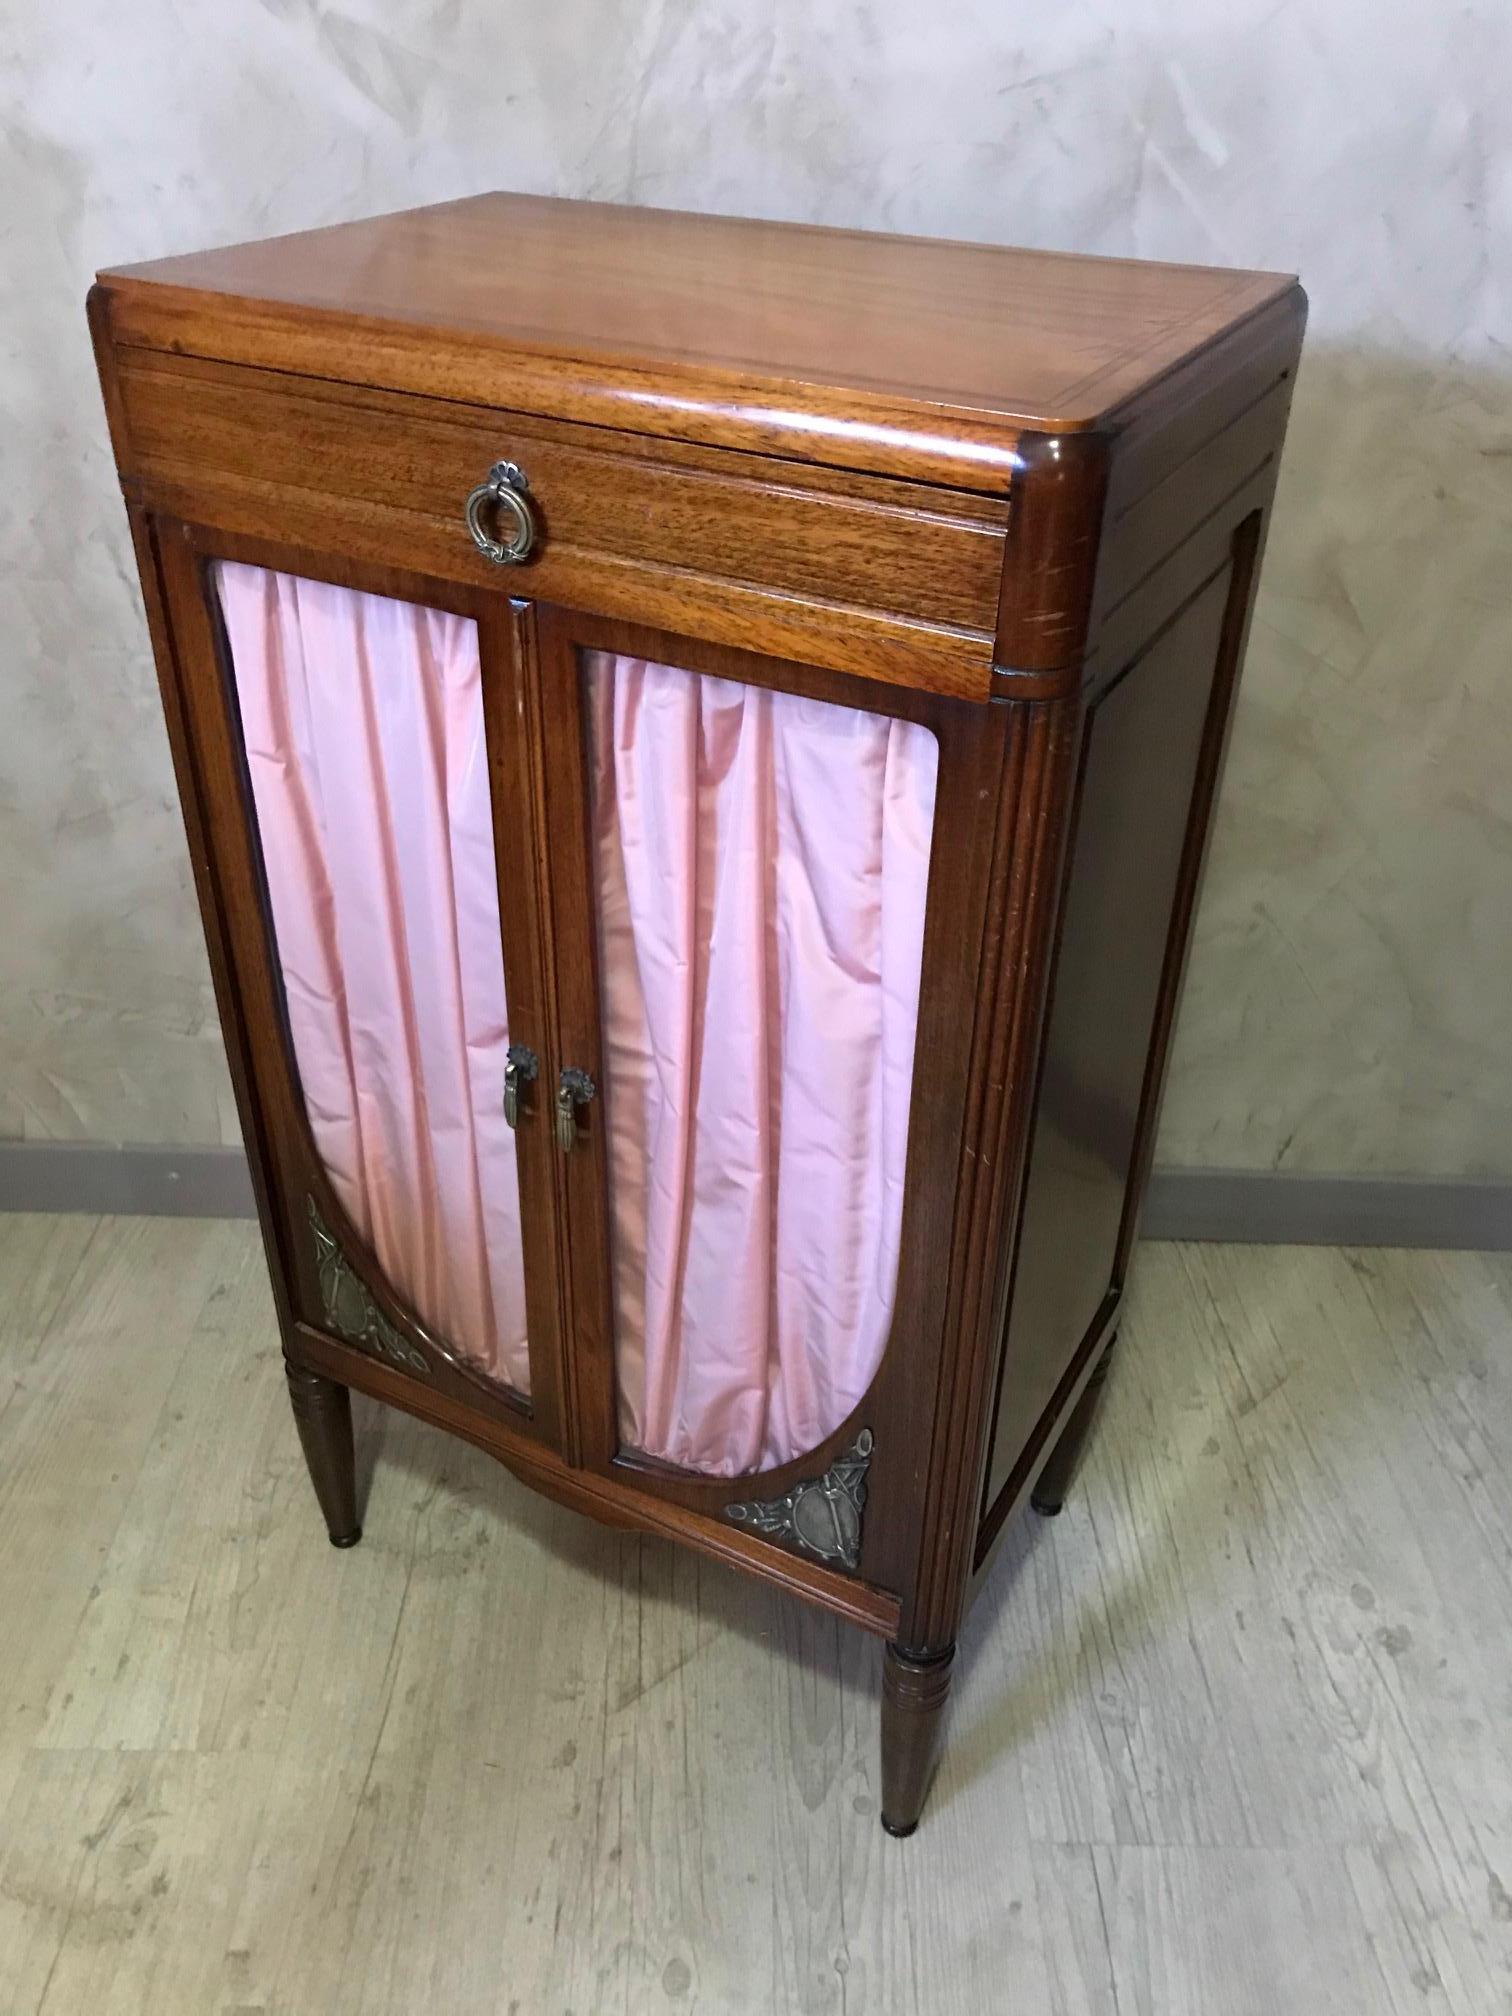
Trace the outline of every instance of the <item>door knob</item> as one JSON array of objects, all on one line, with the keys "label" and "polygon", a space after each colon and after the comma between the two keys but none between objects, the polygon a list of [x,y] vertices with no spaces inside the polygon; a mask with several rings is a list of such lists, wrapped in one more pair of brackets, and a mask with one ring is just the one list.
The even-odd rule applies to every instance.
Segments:
[{"label": "door knob", "polygon": [[558,1143],[564,1153],[570,1153],[577,1143],[577,1109],[587,1104],[595,1097],[596,1087],[590,1075],[577,1067],[566,1067],[560,1074],[556,1099],[556,1127]]},{"label": "door knob", "polygon": [[504,1115],[509,1128],[516,1129],[519,1121],[519,1093],[522,1084],[534,1082],[538,1076],[539,1061],[535,1052],[526,1045],[511,1044],[506,1053],[506,1065],[504,1077]]}]

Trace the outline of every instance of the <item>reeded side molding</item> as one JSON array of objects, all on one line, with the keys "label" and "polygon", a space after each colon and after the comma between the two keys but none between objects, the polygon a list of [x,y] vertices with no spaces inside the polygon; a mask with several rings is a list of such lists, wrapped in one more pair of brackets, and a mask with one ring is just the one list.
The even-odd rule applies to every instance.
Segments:
[{"label": "reeded side molding", "polygon": [[821,1477],[801,1481],[780,1499],[734,1503],[725,1508],[725,1515],[734,1522],[793,1545],[821,1559],[855,1572],[859,1565],[863,1512],[866,1500],[865,1478],[874,1447],[873,1432],[867,1427]]}]

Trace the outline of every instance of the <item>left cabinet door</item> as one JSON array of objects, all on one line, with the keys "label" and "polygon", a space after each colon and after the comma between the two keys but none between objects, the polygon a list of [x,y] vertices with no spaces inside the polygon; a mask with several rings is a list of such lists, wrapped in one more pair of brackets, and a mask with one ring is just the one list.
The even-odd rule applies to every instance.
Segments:
[{"label": "left cabinet door", "polygon": [[194,790],[239,1028],[226,1036],[238,1048],[281,1259],[289,1316],[560,1446],[562,1430],[548,1036],[520,612],[503,595],[157,521],[155,537]]}]

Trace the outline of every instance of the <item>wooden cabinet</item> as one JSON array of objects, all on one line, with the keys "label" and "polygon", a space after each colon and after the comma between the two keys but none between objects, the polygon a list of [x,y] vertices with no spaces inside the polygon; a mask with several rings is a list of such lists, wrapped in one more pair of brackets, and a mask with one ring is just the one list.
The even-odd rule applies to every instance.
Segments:
[{"label": "wooden cabinet", "polygon": [[492,195],[352,226],[102,274],[89,304],[304,1448],[333,1541],[358,1538],[348,1392],[352,1386],[475,1440],[532,1484],[595,1516],[679,1539],[883,1637],[883,1824],[910,1832],[924,1799],[961,1616],[1008,1517],[1028,1498],[1055,1510],[1089,1422],[1125,1291],[1201,867],[1301,338],[1304,299],[1290,278],[1093,260]]}]

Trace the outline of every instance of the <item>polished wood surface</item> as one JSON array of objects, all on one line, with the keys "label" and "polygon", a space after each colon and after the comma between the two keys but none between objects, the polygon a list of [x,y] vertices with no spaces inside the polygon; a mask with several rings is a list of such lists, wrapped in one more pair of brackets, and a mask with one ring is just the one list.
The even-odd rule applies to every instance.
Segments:
[{"label": "polished wood surface", "polygon": [[286,1374],[291,1406],[306,1463],[333,1546],[344,1550],[361,1540],[361,1524],[358,1518],[350,1389],[345,1385],[302,1367],[286,1363]]},{"label": "polished wood surface", "polygon": [[987,1516],[1108,1297],[1124,1285],[1115,1271],[1171,916],[1232,578],[1230,568],[1215,578],[1088,714],[1079,764],[1051,1004],[1041,1057],[1033,1135],[983,1511]]},{"label": "polished wood surface", "polygon": [[908,1838],[916,1829],[938,1761],[943,1734],[943,1721],[955,1657],[954,1647],[926,1659],[913,1659],[891,1643],[885,1648],[882,1675],[882,1775],[880,1817],[885,1831],[896,1838]]},{"label": "polished wood surface", "polygon": [[[438,1380],[418,1381],[312,1324],[295,1323],[287,1339],[292,1360],[477,1445],[537,1492],[601,1523],[670,1539],[712,1560],[738,1568],[877,1637],[893,1637],[899,1628],[900,1606],[896,1597],[850,1574],[781,1547],[721,1517],[719,1508],[693,1508],[665,1489],[647,1489],[647,1479],[630,1465],[615,1463],[599,1471],[590,1462],[570,1463],[554,1448],[500,1408],[457,1395]],[[750,1490],[749,1478],[742,1487],[732,1485],[725,1494],[733,1499]]]},{"label": "polished wood surface", "polygon": [[[320,577],[318,558],[207,536],[191,526],[159,524],[156,555],[172,646],[172,666],[197,824],[207,835],[242,1054],[240,1067],[256,1089],[280,1265],[292,1315],[325,1320],[308,1212],[312,1201],[346,1253],[362,1253],[361,1242],[331,1184],[311,1135],[289,1032],[229,657],[207,579],[215,556],[272,565]],[[563,1410],[552,1155],[545,1129],[525,1127],[516,1140],[531,1385],[529,1401],[485,1378],[397,1298],[374,1265],[360,1271],[376,1307],[425,1364],[428,1382],[555,1444],[561,1441]],[[520,707],[513,656],[490,658],[484,724],[493,729],[489,752],[503,964],[513,1038],[545,1053],[545,1016],[538,959],[539,908],[526,788],[529,755],[518,727]],[[344,565],[325,572],[347,585],[455,610],[478,621],[482,646],[499,634],[488,599],[413,576],[375,575]]]},{"label": "polished wood surface", "polygon": [[[947,1313],[952,1231],[958,1204],[962,1133],[969,1108],[968,1053],[959,1033],[961,1000],[990,994],[996,981],[987,956],[994,905],[990,832],[976,808],[999,793],[1008,742],[1022,723],[1008,710],[973,708],[760,656],[733,652],[580,614],[540,611],[542,746],[549,778],[546,842],[552,865],[561,1058],[603,1080],[602,1035],[582,700],[581,654],[597,649],[668,662],[702,675],[760,685],[917,722],[930,730],[939,748],[894,1316],[883,1362],[861,1404],[811,1451],[762,1473],[759,1496],[770,1497],[823,1472],[864,1427],[874,1432],[859,1568],[861,1578],[894,1596],[916,1581],[927,1488],[918,1460],[919,1428],[951,1380],[953,1357]],[[585,1460],[687,1508],[713,1512],[752,1496],[750,1481],[701,1479],[646,1465],[618,1451],[606,1162],[601,1110],[588,1109],[576,1150],[565,1165]]]},{"label": "polished wood surface", "polygon": [[1044,1517],[1058,1517],[1078,1473],[1091,1435],[1102,1408],[1115,1355],[1116,1336],[1110,1337],[1100,1353],[1072,1411],[1061,1428],[1049,1456],[1036,1479],[1030,1500],[1034,1511]]},{"label": "polished wood surface", "polygon": [[[1306,304],[1292,282],[488,197],[392,220],[103,277],[89,302],[108,420],[132,521],[217,990],[310,1467],[333,1528],[347,1529],[339,1395],[354,1388],[478,1444],[551,1499],[729,1563],[891,1642],[884,1734],[887,1820],[906,1833],[926,1793],[967,1606],[1039,1477],[1053,1490],[1094,1411],[1092,1388],[1123,1307],[1176,1009],[1294,379]],[[395,1296],[337,1202],[312,1144],[288,1035],[236,710],[207,570],[227,557],[455,611],[478,624],[511,1032],[539,1053],[544,1088],[569,1064],[598,1073],[602,1050],[587,824],[580,653],[604,647],[925,724],[941,748],[895,1314],[881,1368],[854,1414],[817,1448],[753,1479],[693,1478],[618,1449],[602,1112],[586,1110],[570,1157],[556,1148],[544,1097],[528,1103],[518,1141],[532,1390],[527,1402],[468,1365]],[[863,1427],[874,1435],[856,1572],[731,1522],[728,1506],[817,1479]],[[503,455],[527,462],[541,542],[524,566],[495,568],[472,546],[464,496]],[[399,1348],[387,1356],[329,1328],[308,1221],[312,1202]]]},{"label": "polished wood surface", "polygon": [[243,1222],[0,1217],[0,2008],[9,2016],[508,2016],[671,2016],[990,2016],[1497,2016],[1508,2000],[1512,1755],[1505,1739],[1512,1499],[1512,1256],[1150,1245],[1134,1278],[1102,1421],[1061,1518],[1018,1523],[964,1633],[937,1778],[911,1843],[880,1832],[878,1645],[770,1587],[661,1540],[598,1526],[535,1494],[465,1443],[364,1399],[354,1403],[366,1539],[347,1555],[329,1548],[286,1412],[277,1319],[255,1229]]},{"label": "polished wood surface", "polygon": [[458,400],[543,412],[896,473],[909,463],[972,487],[1003,488],[1018,431],[1067,432],[1092,426],[1294,285],[1289,276],[1154,264],[493,193],[372,220],[104,272],[121,341]]},{"label": "polished wood surface", "polygon": [[899,619],[993,634],[1002,570],[1007,503],[878,477],[842,483],[834,472],[796,468],[774,481],[769,459],[648,441],[641,435],[376,394],[316,395],[272,374],[228,366],[129,358],[121,374],[124,414],[138,468],[144,476],[214,472],[273,485],[315,487],[353,503],[367,499],[442,522],[472,580],[490,579],[487,561],[457,538],[457,505],[504,447],[528,474],[539,525],[537,548],[517,576],[537,599],[567,603],[605,561],[684,568],[695,553],[700,573],[878,611],[896,610]]},{"label": "polished wood surface", "polygon": [[508,576],[513,593],[794,657],[875,679],[981,699],[990,687],[1008,511],[1006,500],[795,465],[774,481],[771,461],[611,430],[392,395],[313,386],[278,374],[123,352],[119,388],[132,494],[151,509],[236,536],[294,540],[465,586],[498,588],[501,577],[467,537],[458,503],[502,455],[526,470],[540,530],[532,557]]}]

